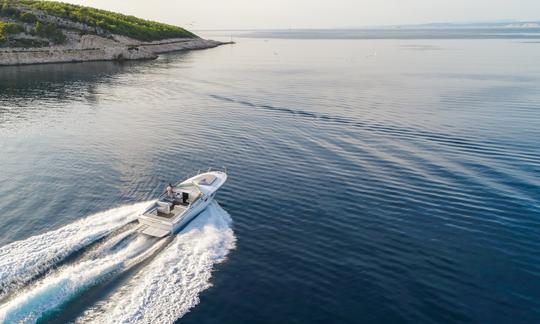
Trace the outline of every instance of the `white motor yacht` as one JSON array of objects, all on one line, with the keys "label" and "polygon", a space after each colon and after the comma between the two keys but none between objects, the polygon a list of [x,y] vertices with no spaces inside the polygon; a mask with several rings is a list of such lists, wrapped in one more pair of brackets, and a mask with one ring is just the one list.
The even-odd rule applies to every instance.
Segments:
[{"label": "white motor yacht", "polygon": [[217,190],[223,185],[227,178],[226,172],[222,171],[211,171],[199,174],[171,187],[146,209],[138,218],[140,225],[139,232],[156,237],[162,237],[179,231],[183,228],[209,205],[215,195]]}]

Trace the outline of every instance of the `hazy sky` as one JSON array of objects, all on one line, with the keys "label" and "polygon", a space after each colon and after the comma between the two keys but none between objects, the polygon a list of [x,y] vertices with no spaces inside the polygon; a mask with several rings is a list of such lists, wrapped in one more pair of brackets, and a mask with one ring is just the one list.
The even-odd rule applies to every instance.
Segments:
[{"label": "hazy sky", "polygon": [[68,2],[112,10],[145,18],[183,26],[189,29],[243,29],[266,28],[329,28],[428,23],[433,22],[463,22],[505,19],[540,19],[540,0],[220,0],[131,0],[127,1],[109,0],[63,0]]}]

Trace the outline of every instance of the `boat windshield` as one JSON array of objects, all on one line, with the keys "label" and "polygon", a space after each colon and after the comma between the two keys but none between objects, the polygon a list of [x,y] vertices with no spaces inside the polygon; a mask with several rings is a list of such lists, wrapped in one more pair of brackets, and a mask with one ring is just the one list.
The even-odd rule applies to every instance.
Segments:
[{"label": "boat windshield", "polygon": [[190,189],[197,188],[197,187],[194,183],[190,182],[186,183],[181,183],[174,186],[175,189]]}]

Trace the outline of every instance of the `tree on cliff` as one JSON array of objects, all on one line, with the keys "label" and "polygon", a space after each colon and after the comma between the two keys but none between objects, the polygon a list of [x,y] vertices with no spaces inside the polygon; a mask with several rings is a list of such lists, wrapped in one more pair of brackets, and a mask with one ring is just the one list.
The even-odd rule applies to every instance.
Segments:
[{"label": "tree on cliff", "polygon": [[45,38],[47,38],[54,42],[56,44],[61,44],[65,42],[66,41],[66,37],[62,31],[58,29],[57,28],[56,26],[52,24],[48,24],[37,21],[34,28],[34,33],[38,36]]}]

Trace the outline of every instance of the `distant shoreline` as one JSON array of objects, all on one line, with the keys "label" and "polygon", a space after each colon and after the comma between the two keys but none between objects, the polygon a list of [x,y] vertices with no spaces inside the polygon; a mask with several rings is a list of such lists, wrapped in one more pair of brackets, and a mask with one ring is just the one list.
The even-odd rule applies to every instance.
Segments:
[{"label": "distant shoreline", "polygon": [[446,39],[450,40],[455,39],[469,39],[473,40],[490,39],[509,39],[532,40],[540,40],[540,28],[483,28],[479,27],[475,28],[399,28],[394,28],[335,29],[288,29],[266,30],[255,30],[237,31],[232,36],[237,37],[262,38],[269,39],[333,39],[337,40],[344,39],[373,40],[383,39],[392,40],[415,40]]},{"label": "distant shoreline", "polygon": [[136,44],[120,44],[105,42],[95,36],[87,35],[80,44],[73,46],[60,46],[36,48],[10,48],[0,49],[0,66],[32,65],[37,64],[60,63],[81,62],[104,61],[147,60],[156,59],[159,54],[180,51],[206,49],[232,43],[230,42],[223,42],[199,38],[162,40],[157,42],[148,42]]}]

